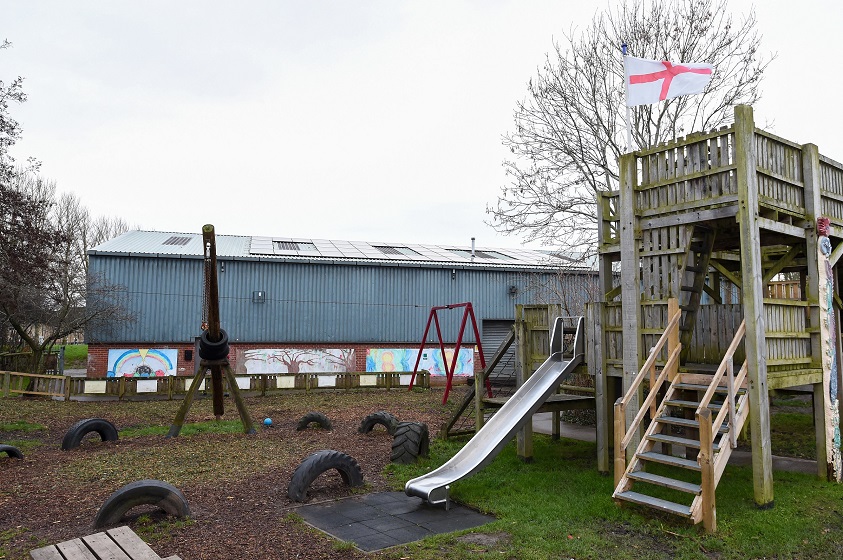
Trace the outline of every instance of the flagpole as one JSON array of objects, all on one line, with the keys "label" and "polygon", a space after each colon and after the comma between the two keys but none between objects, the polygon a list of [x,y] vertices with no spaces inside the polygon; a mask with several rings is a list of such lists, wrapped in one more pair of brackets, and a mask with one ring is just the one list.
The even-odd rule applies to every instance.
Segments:
[{"label": "flagpole", "polygon": [[627,145],[627,152],[633,152],[632,144],[631,123],[631,111],[628,102],[628,86],[626,74],[627,43],[622,44],[622,51],[624,59],[624,80],[625,88],[624,86],[625,93],[626,117]]},{"label": "flagpole", "polygon": [[626,78],[626,43],[621,45],[621,52],[623,52],[623,66],[624,70],[623,75],[623,82],[624,104],[626,107],[626,146],[627,152],[632,152],[632,119],[628,101],[629,99],[629,85]]}]

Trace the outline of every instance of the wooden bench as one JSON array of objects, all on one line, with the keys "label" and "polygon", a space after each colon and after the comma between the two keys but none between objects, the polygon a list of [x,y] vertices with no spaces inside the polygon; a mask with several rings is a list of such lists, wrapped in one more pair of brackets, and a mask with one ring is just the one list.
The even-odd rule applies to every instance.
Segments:
[{"label": "wooden bench", "polygon": [[30,554],[33,560],[181,560],[178,556],[174,555],[163,559],[154,552],[133,530],[126,526],[120,527],[63,542],[58,544],[32,550]]}]

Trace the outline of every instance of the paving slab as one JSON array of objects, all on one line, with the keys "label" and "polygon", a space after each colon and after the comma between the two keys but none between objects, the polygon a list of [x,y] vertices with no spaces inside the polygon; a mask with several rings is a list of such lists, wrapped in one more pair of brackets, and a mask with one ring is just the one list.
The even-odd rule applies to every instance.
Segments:
[{"label": "paving slab", "polygon": [[423,539],[429,536],[468,529],[480,526],[495,520],[493,516],[480,513],[464,506],[451,502],[448,511],[442,506],[433,506],[415,497],[410,497],[401,492],[383,492],[348,498],[332,502],[301,506],[296,511],[308,524],[342,541],[353,542],[359,550],[371,552]]}]

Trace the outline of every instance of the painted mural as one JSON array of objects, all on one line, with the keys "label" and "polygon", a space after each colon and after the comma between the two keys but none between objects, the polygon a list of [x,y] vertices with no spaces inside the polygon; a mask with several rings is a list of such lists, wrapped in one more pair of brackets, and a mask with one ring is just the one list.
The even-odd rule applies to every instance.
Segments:
[{"label": "painted mural", "polygon": [[[419,349],[402,349],[391,348],[387,349],[367,349],[366,370],[368,372],[413,371],[419,352]],[[442,352],[438,349],[427,349],[422,352],[422,356],[419,365],[419,370],[427,370],[431,375],[442,376],[446,375],[445,365],[442,359]],[[461,348],[454,371],[454,375],[474,375],[474,353],[472,348]],[[446,349],[445,356],[449,367],[452,362],[454,353],[453,349]]]},{"label": "painted mural", "polygon": [[827,471],[836,482],[843,482],[843,457],[841,457],[841,437],[837,380],[838,380],[836,348],[837,332],[835,332],[836,322],[833,302],[834,288],[834,273],[830,258],[832,251],[832,245],[828,237],[829,219],[822,217],[817,219],[818,245],[818,272],[820,311],[820,333],[825,356],[823,360],[823,380],[824,404],[826,411],[825,419]]},{"label": "painted mural", "polygon": [[351,372],[355,370],[355,351],[351,349],[296,349],[263,349],[237,350],[236,354],[237,358],[235,372],[242,374],[303,373]]},{"label": "painted mural", "polygon": [[107,377],[117,377],[150,378],[176,375],[177,369],[178,349],[108,349],[108,364]]}]

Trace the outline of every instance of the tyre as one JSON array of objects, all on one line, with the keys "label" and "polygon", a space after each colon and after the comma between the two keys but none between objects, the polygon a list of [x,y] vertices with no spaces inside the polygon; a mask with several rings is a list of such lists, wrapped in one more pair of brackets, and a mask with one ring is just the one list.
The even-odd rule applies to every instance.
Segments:
[{"label": "tyre", "polygon": [[224,329],[220,329],[220,333],[221,337],[219,341],[213,342],[208,339],[209,332],[205,330],[200,337],[199,346],[199,355],[202,360],[216,361],[226,359],[229,353],[229,339],[227,333]]},{"label": "tyre", "polygon": [[344,453],[333,450],[323,450],[314,453],[306,458],[295,470],[288,488],[288,497],[297,502],[305,502],[307,495],[307,491],[314,480],[323,473],[332,469],[337,469],[344,483],[351,487],[363,486],[363,476],[361,468],[354,458]]},{"label": "tyre", "polygon": [[365,434],[370,433],[375,425],[381,425],[385,427],[390,436],[394,434],[398,424],[398,420],[394,416],[387,412],[383,411],[378,411],[367,416],[363,420],[358,431]]},{"label": "tyre", "polygon": [[325,430],[332,430],[332,424],[326,415],[319,412],[309,412],[299,420],[296,430],[301,431],[307,429],[311,423],[315,423]]},{"label": "tyre", "polygon": [[11,458],[23,459],[23,455],[21,451],[17,448],[9,445],[0,445],[0,453],[4,452]]},{"label": "tyre", "polygon": [[407,464],[415,463],[419,457],[427,457],[429,454],[429,432],[428,427],[425,423],[409,422],[399,422],[396,428],[393,438],[391,456],[390,458],[392,463]]},{"label": "tyre", "polygon": [[94,529],[100,529],[118,524],[126,512],[139,505],[154,505],[164,510],[167,514],[179,517],[189,517],[191,514],[189,506],[184,496],[177,488],[163,481],[146,479],[134,482],[126,485],[111,494],[105,501],[97,514],[94,524]]},{"label": "tyre", "polygon": [[69,428],[64,437],[62,443],[62,450],[70,450],[78,447],[85,436],[91,432],[95,432],[99,434],[102,441],[114,441],[118,440],[118,432],[115,426],[107,420],[99,418],[93,418],[89,419],[84,419],[77,422]]}]

